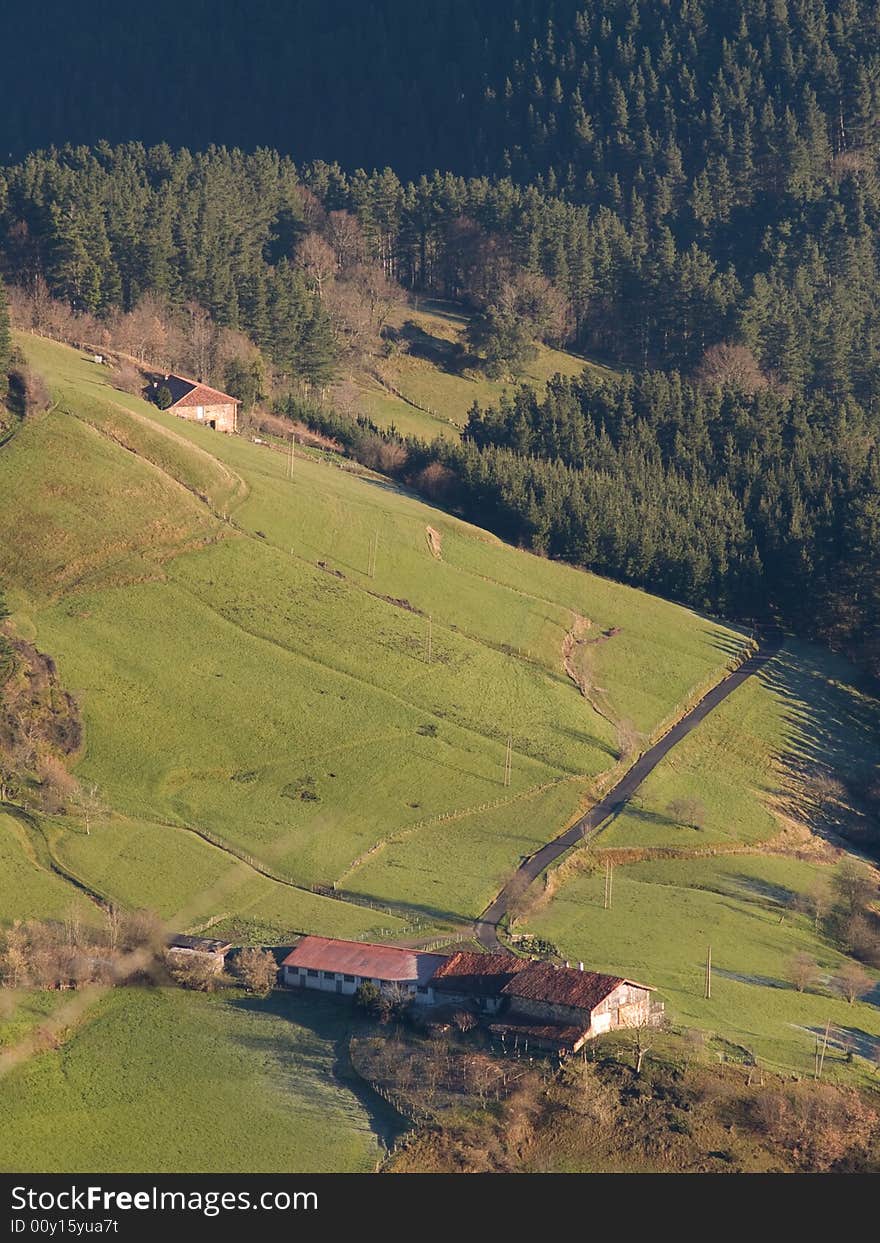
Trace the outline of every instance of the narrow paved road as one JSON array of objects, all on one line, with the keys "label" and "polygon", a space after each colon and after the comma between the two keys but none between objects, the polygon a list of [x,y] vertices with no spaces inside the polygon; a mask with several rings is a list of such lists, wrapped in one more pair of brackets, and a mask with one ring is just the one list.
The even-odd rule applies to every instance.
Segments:
[{"label": "narrow paved road", "polygon": [[520,896],[545,868],[571,847],[597,830],[607,819],[621,810],[649,774],[664,757],[728,696],[777,655],[782,645],[782,636],[774,634],[762,638],[755,653],[713,688],[662,737],[645,752],[639,758],[608,793],[571,827],[541,848],[522,863],[508,883],[475,923],[476,936],[480,943],[490,950],[500,948],[496,929],[504,917],[514,896]]}]

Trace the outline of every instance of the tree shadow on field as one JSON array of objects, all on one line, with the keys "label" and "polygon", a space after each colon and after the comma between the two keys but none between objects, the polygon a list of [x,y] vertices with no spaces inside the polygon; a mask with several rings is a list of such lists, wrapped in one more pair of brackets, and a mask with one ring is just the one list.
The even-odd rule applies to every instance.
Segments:
[{"label": "tree shadow on field", "polygon": [[615,761],[618,759],[618,752],[612,745],[586,732],[561,725],[555,724],[550,728],[557,734],[586,747],[599,751]]},{"label": "tree shadow on field", "polygon": [[760,672],[761,681],[781,701],[788,744],[774,756],[789,778],[788,814],[825,838],[847,837],[878,854],[880,850],[880,828],[876,808],[872,808],[865,793],[880,776],[880,687],[866,679],[859,683],[857,671],[832,654],[812,650],[806,645],[791,643]]},{"label": "tree shadow on field", "polygon": [[[744,630],[737,635],[735,626],[733,635],[716,624],[715,624],[709,636],[712,647],[721,652],[730,659],[738,659],[749,654],[746,645],[749,636],[748,632]],[[715,622],[714,618],[705,618],[704,620]]]},{"label": "tree shadow on field", "polygon": [[791,909],[797,896],[797,891],[786,886],[746,874],[738,873],[728,877],[728,885],[724,888],[724,892],[743,901],[756,903],[765,909],[782,908],[786,910]]},{"label": "tree shadow on field", "polygon": [[467,352],[455,343],[443,337],[432,334],[414,320],[408,319],[394,333],[396,339],[404,343],[410,356],[428,361],[439,370],[449,374],[459,375],[467,360]]},{"label": "tree shadow on field", "polygon": [[295,1024],[313,1038],[297,1039],[287,1050],[276,1032],[235,1037],[238,1042],[257,1056],[262,1064],[272,1064],[272,1076],[282,1089],[289,1089],[291,1097],[303,1102],[310,1109],[327,1112],[328,1098],[320,1083],[333,1082],[354,1097],[366,1113],[370,1130],[387,1150],[407,1128],[407,1122],[354,1071],[349,1054],[349,1043],[354,1012],[352,999],[305,990],[299,992],[277,989],[268,998],[242,997],[226,1003],[234,1008],[251,1014],[267,1016]]},{"label": "tree shadow on field", "polygon": [[781,990],[794,991],[794,985],[787,981],[781,979],[749,973],[742,973],[714,966],[713,974],[732,981]]},{"label": "tree shadow on field", "polygon": [[[857,1027],[835,1025],[830,1028],[828,1035],[828,1049],[833,1051],[845,1060],[849,1051],[871,1061],[876,1060],[880,1051],[880,1038]],[[825,1026],[809,1026],[802,1029],[815,1037],[820,1047],[825,1042]]]},{"label": "tree shadow on field", "polygon": [[648,825],[678,829],[684,834],[688,834],[701,831],[690,825],[682,825],[679,821],[665,813],[652,810],[630,800],[621,807],[619,814]]}]

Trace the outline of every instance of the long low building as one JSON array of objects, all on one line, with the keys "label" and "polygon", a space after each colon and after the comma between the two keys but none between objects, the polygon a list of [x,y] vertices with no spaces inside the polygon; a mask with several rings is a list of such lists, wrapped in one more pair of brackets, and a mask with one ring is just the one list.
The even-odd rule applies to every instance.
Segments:
[{"label": "long low building", "polygon": [[385,991],[395,988],[411,996],[417,1004],[432,1004],[430,982],[435,973],[446,960],[447,956],[385,945],[332,939],[316,936],[304,936],[282,963],[282,980],[290,987],[301,987],[344,995],[353,995],[362,983],[372,983]]},{"label": "long low building", "polygon": [[282,963],[282,981],[289,986],[352,996],[363,983],[372,983],[384,991],[399,990],[421,1006],[465,1010],[486,1023],[496,1037],[563,1055],[576,1051],[587,1041],[605,1032],[661,1023],[664,1006],[653,1001],[651,987],[617,976],[531,960],[505,952],[491,953],[460,951],[446,955],[384,945],[304,936]]}]

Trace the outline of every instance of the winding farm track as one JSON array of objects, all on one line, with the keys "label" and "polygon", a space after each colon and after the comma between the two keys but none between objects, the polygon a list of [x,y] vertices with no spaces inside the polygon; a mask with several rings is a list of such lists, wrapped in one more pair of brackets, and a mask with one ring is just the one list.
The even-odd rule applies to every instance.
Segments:
[{"label": "winding farm track", "polygon": [[594,833],[611,817],[618,814],[661,760],[734,691],[777,655],[782,647],[782,635],[773,633],[762,637],[755,653],[712,688],[654,744],[642,754],[605,796],[564,832],[524,860],[503,889],[475,923],[475,933],[479,942],[489,950],[501,948],[497,930],[515,896],[519,896],[553,862],[570,848]]}]

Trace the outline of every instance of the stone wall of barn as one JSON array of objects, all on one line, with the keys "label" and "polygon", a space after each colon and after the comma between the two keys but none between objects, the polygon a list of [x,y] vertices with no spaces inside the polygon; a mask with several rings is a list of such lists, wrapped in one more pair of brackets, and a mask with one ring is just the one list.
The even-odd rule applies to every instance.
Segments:
[{"label": "stone wall of barn", "polygon": [[569,1025],[588,1024],[592,1035],[606,1031],[649,1024],[652,1020],[651,994],[649,990],[622,983],[591,1011],[582,1008],[554,1002],[524,998],[511,998],[512,1007],[519,1013],[528,1015],[544,1021]]},{"label": "stone wall of barn", "polygon": [[645,989],[626,984],[622,984],[592,1010],[591,1031],[598,1034],[603,1031],[649,1025],[652,1021],[652,1008],[651,993]]},{"label": "stone wall of barn", "polygon": [[[185,406],[175,407],[172,413],[190,421],[202,423],[207,426],[214,420],[216,429],[228,433],[233,433],[236,429],[236,406],[231,402],[221,404],[199,406]],[[199,410],[203,412],[199,418]]]}]

